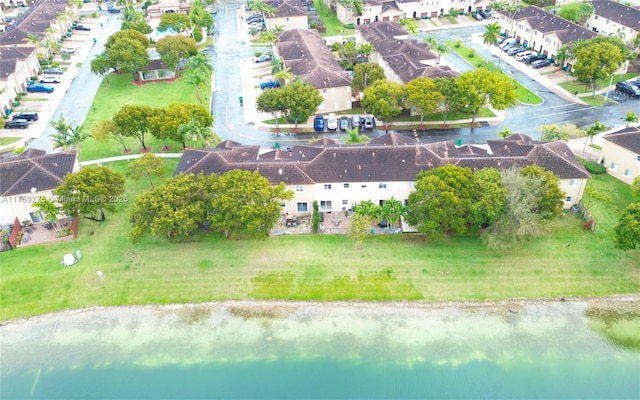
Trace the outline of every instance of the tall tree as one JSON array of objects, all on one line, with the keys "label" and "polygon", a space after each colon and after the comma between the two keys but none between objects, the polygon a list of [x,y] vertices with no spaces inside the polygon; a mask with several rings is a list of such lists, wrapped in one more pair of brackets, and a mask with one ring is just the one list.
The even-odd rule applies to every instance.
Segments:
[{"label": "tall tree", "polygon": [[640,202],[636,202],[631,204],[623,211],[618,223],[614,229],[615,233],[615,247],[622,250],[632,250],[640,247]]},{"label": "tall tree", "polygon": [[440,105],[440,109],[443,116],[443,126],[444,128],[447,124],[448,113],[457,110],[461,108],[461,106],[456,95],[456,86],[454,78],[446,78],[435,78],[434,83],[438,92],[439,92],[443,95],[443,99]]},{"label": "tall tree", "polygon": [[561,17],[568,20],[580,25],[583,25],[586,21],[594,12],[593,5],[590,3],[585,2],[583,3],[568,3],[561,6],[557,14]]},{"label": "tall tree", "polygon": [[479,68],[472,71],[467,71],[463,73],[455,79],[456,87],[456,94],[460,102],[470,109],[472,113],[472,119],[471,123],[474,124],[476,116],[479,110],[487,104],[498,110],[502,110],[517,104],[517,93],[512,79],[508,77],[501,72],[491,72],[484,68]]},{"label": "tall tree", "polygon": [[[99,221],[105,221],[105,209],[112,212],[116,211],[116,204],[126,202],[128,198],[124,195],[124,179],[122,175],[106,167],[100,166],[83,167],[79,172],[66,174],[62,184],[53,191],[62,207],[64,214],[73,217],[83,215],[87,218]],[[98,219],[98,213],[102,216]]]},{"label": "tall tree", "polygon": [[150,153],[146,153],[139,158],[130,163],[125,176],[136,181],[140,180],[141,178],[146,177],[150,184],[151,188],[153,188],[153,177],[157,177],[161,178],[164,177],[165,168],[163,159]]},{"label": "tall tree", "polygon": [[197,46],[195,40],[192,38],[181,35],[173,35],[164,37],[157,41],[156,46],[156,50],[160,55],[162,60],[167,67],[172,70],[175,71],[181,61],[197,54],[198,52]]},{"label": "tall tree", "polygon": [[138,31],[134,30],[123,30],[112,35],[107,39],[103,56],[109,60],[110,66],[124,72],[132,73],[137,78],[134,73],[138,71],[149,64],[149,55],[147,51],[149,44],[149,40],[145,35]]},{"label": "tall tree", "polygon": [[108,139],[112,139],[118,142],[123,148],[124,153],[130,152],[126,145],[126,138],[118,128],[113,121],[109,120],[103,120],[95,122],[92,128],[92,134],[95,139],[100,142],[104,141]]},{"label": "tall tree", "polygon": [[207,215],[207,220],[210,224],[210,229],[222,233],[226,239],[232,235],[245,234],[266,237],[280,217],[282,201],[293,199],[293,192],[286,190],[283,182],[276,186],[272,186],[267,179],[255,171],[251,172],[238,170],[232,170],[220,176],[212,185],[213,197]]},{"label": "tall tree", "polygon": [[586,148],[589,141],[592,145],[594,137],[603,132],[607,129],[606,125],[596,120],[593,125],[584,131],[585,141],[583,152],[583,159],[585,156]]},{"label": "tall tree", "polygon": [[276,132],[279,132],[278,119],[278,113],[284,113],[287,111],[287,107],[286,100],[279,90],[264,90],[256,99],[256,110],[260,112],[271,113],[275,122],[275,126]]},{"label": "tall tree", "polygon": [[564,67],[565,65],[565,61],[570,58],[573,57],[573,53],[572,48],[565,44],[562,44],[558,49],[556,56],[556,60],[558,60],[558,65],[559,63],[560,67]]},{"label": "tall tree", "polygon": [[90,64],[92,73],[104,78],[103,81],[106,88],[109,84],[108,76],[111,71],[112,67],[112,62],[105,53],[101,53],[91,60]]},{"label": "tall tree", "polygon": [[359,90],[362,90],[379,80],[385,79],[384,70],[376,63],[362,63],[354,65],[354,74],[352,82],[352,88]]},{"label": "tall tree", "polygon": [[299,81],[295,81],[278,90],[278,91],[284,98],[284,103],[288,112],[288,116],[293,120],[296,130],[300,121],[306,121],[310,115],[316,112],[319,105],[322,104],[323,98],[315,88],[306,82]]},{"label": "tall tree", "polygon": [[405,95],[404,85],[385,80],[378,80],[365,89],[362,101],[361,102],[363,107],[377,118],[388,123],[393,118],[401,113]]},{"label": "tall tree", "polygon": [[638,119],[637,115],[633,112],[629,112],[621,119],[626,122],[626,127],[628,127],[632,124],[633,124],[637,123],[639,119]]},{"label": "tall tree", "polygon": [[436,85],[432,79],[425,77],[419,77],[409,82],[406,86],[406,103],[410,106],[415,107],[416,111],[420,113],[420,127],[423,126],[425,113],[435,112],[439,107],[444,97],[441,93],[437,91]]},{"label": "tall tree", "polygon": [[164,32],[170,29],[177,33],[181,32],[187,29],[191,26],[191,22],[189,16],[179,13],[166,13],[162,15],[157,29],[162,32]]},{"label": "tall tree", "polygon": [[506,197],[506,190],[502,184],[502,180],[500,172],[493,168],[484,168],[476,170],[473,174],[473,184],[474,188],[472,193],[471,214],[470,224],[479,228],[485,226],[489,226],[495,223],[500,215],[504,213]]},{"label": "tall tree", "polygon": [[145,136],[149,130],[150,120],[156,113],[154,109],[148,106],[142,105],[125,105],[113,116],[112,120],[119,132],[124,136],[134,138],[140,141],[144,151],[146,151]]},{"label": "tall tree", "polygon": [[58,215],[60,211],[54,200],[42,196],[33,204],[34,208],[43,214],[45,219],[49,222],[57,234],[61,231],[58,221]]},{"label": "tall tree", "polygon": [[536,204],[534,210],[543,220],[549,220],[559,215],[561,215],[564,203],[565,195],[559,186],[560,180],[553,172],[546,170],[534,164],[525,167],[521,169],[521,174],[526,177],[532,177],[540,180],[542,185],[540,190],[536,195]]},{"label": "tall tree", "polygon": [[70,148],[75,149],[79,149],[80,143],[92,136],[84,132],[82,126],[66,121],[63,115],[59,116],[58,120],[50,122],[51,126],[58,132],[50,137],[53,142],[54,148],[61,148],[65,151]]},{"label": "tall tree", "polygon": [[196,97],[201,105],[203,103],[200,91],[200,87],[211,79],[211,74],[213,69],[206,56],[202,53],[197,53],[197,54],[189,58],[186,67],[185,76],[190,84],[194,84],[196,89]]},{"label": "tall tree", "polygon": [[385,201],[382,207],[382,212],[385,218],[387,218],[390,227],[396,227],[401,228],[401,218],[406,216],[407,212],[407,208],[402,201],[397,200],[393,197]]},{"label": "tall tree", "polygon": [[437,56],[436,63],[440,63],[441,56],[448,53],[449,51],[448,47],[443,43],[437,40],[435,36],[428,36],[426,39],[427,44],[428,44],[431,51],[435,52]]},{"label": "tall tree", "polygon": [[579,81],[590,85],[592,90],[592,96],[595,96],[598,80],[605,79],[612,75],[630,55],[629,51],[619,38],[603,36],[599,36],[575,45],[574,51],[576,60],[573,67],[576,76]]},{"label": "tall tree", "polygon": [[[497,21],[489,24],[485,25],[485,31],[483,34],[483,43],[488,45],[489,47],[494,46],[498,44],[498,39],[502,29],[499,23]],[[502,51],[499,51],[499,62],[498,66],[500,66],[501,62]]]},{"label": "tall tree", "polygon": [[408,33],[413,34],[417,34],[418,32],[418,26],[416,22],[412,19],[408,18],[401,18],[398,22],[403,26]]},{"label": "tall tree", "polygon": [[145,48],[149,47],[150,42],[148,38],[142,33],[138,31],[134,30],[122,30],[110,35],[105,44],[105,49],[107,50],[115,46],[120,46],[119,42],[136,42],[140,45]]},{"label": "tall tree", "polygon": [[188,122],[180,125],[177,130],[177,136],[183,144],[183,149],[186,149],[186,141],[189,139],[193,141],[194,149],[199,139],[203,141],[203,149],[205,144],[210,145],[211,139],[216,138],[217,141],[217,136],[213,132],[211,126],[203,126],[197,119],[193,118]]},{"label": "tall tree", "polygon": [[211,127],[213,122],[213,118],[207,109],[201,105],[188,103],[171,103],[170,105],[156,113],[149,119],[149,128],[155,137],[162,139],[170,139],[181,143],[184,149],[186,146],[186,142],[194,132],[190,131],[181,130],[180,127],[193,121],[197,121],[198,127]]}]

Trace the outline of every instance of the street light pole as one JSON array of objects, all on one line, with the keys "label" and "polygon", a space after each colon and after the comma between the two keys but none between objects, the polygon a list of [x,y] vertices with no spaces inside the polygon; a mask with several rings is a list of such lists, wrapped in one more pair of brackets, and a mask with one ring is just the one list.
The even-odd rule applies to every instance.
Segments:
[{"label": "street light pole", "polygon": [[[607,90],[607,92],[604,99],[604,104],[606,105],[608,98],[608,97],[610,90]],[[609,87],[611,87],[614,76],[614,74],[612,74],[609,84],[608,88]]]}]

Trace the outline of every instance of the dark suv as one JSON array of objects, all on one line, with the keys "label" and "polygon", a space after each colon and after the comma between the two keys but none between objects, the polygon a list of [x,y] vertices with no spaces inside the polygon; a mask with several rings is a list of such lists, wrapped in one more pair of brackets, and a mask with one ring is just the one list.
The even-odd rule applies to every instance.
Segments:
[{"label": "dark suv", "polygon": [[12,120],[25,119],[23,120],[32,121],[36,121],[40,118],[39,117],[37,112],[24,112],[22,113],[18,113],[12,116]]},{"label": "dark suv", "polygon": [[15,119],[13,120],[5,121],[5,128],[8,129],[27,129],[29,126],[29,122],[25,119]]},{"label": "dark suv", "polygon": [[640,87],[637,87],[626,82],[621,81],[616,83],[616,90],[634,97],[639,97],[640,95]]}]

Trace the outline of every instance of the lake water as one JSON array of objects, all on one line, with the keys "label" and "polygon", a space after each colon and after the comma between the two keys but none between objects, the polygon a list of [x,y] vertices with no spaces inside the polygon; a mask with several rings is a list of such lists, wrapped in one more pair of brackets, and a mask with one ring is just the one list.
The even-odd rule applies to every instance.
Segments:
[{"label": "lake water", "polygon": [[[205,398],[228,399],[416,399],[420,398],[563,399],[640,399],[640,351],[616,346],[610,340],[592,330],[586,302],[511,303],[498,305],[418,305],[409,303],[387,304],[329,304],[233,302],[213,305],[87,310],[44,316],[21,322],[10,322],[0,327],[1,359],[0,398],[5,399],[104,399],[186,399]],[[634,330],[640,319],[624,319]]]}]

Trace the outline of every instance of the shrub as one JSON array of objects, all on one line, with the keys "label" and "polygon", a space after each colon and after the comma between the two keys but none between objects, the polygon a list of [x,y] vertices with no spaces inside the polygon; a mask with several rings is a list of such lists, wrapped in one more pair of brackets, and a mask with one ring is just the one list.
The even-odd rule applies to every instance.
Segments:
[{"label": "shrub", "polygon": [[587,161],[584,165],[588,172],[594,174],[601,174],[606,173],[606,167],[594,161]]},{"label": "shrub", "polygon": [[202,28],[196,25],[193,32],[193,36],[196,43],[200,43],[203,39]]},{"label": "shrub", "polygon": [[350,24],[344,24],[343,27],[347,29],[354,29],[355,27],[353,23],[348,23]]},{"label": "shrub", "polygon": [[469,52],[468,57],[470,58],[474,58],[475,56],[475,50],[471,49]]},{"label": "shrub", "polygon": [[339,50],[340,48],[340,43],[336,42],[334,42],[331,46],[331,50],[335,52]]},{"label": "shrub", "polygon": [[460,40],[456,41],[456,42],[454,46],[456,48],[460,48],[462,44],[461,40]]},{"label": "shrub", "polygon": [[583,225],[583,229],[587,230],[591,230],[593,226],[593,220],[587,220]]},{"label": "shrub", "polygon": [[316,25],[315,23],[311,23],[310,25],[310,29],[316,29]]}]

